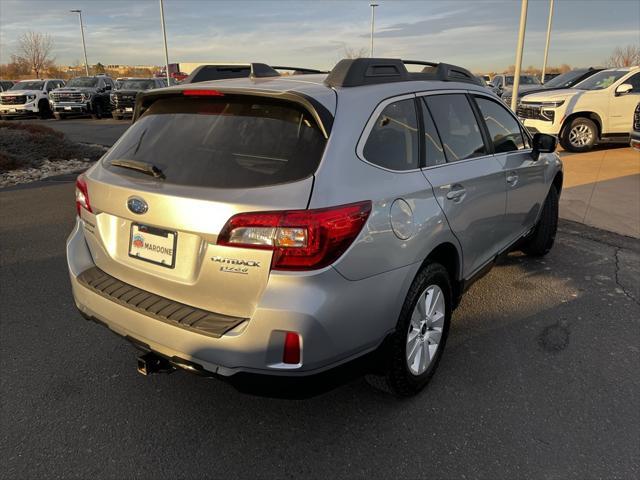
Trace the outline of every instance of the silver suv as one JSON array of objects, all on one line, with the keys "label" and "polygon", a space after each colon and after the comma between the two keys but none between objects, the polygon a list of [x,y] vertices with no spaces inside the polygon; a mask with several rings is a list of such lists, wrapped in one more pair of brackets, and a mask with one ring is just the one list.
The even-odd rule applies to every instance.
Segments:
[{"label": "silver suv", "polygon": [[[384,59],[341,60],[328,75],[277,76],[268,72],[243,78],[177,86],[145,92],[138,97],[132,125],[98,163],[76,181],[77,222],[66,247],[74,299],[84,317],[101,323],[147,352],[137,360],[143,374],[180,367],[206,374],[230,376],[239,372],[299,376],[321,372],[373,351],[382,353],[385,383],[398,395],[414,395],[426,385],[441,358],[453,311],[466,288],[490,268],[498,256],[517,247],[530,255],[544,255],[554,245],[563,168],[555,151],[555,138],[541,133],[532,138],[511,112],[467,70],[452,65]],[[422,70],[409,73],[407,63]]]}]

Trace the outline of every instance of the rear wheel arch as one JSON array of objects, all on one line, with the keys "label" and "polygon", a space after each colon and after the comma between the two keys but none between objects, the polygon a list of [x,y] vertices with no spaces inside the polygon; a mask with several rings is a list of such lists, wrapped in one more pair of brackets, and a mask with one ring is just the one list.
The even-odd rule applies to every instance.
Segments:
[{"label": "rear wheel arch", "polygon": [[454,309],[457,305],[462,292],[461,273],[461,254],[458,250],[455,245],[449,242],[444,242],[435,247],[427,256],[422,265],[421,270],[425,266],[431,263],[437,263],[442,265],[448,272],[452,289],[452,296]]}]

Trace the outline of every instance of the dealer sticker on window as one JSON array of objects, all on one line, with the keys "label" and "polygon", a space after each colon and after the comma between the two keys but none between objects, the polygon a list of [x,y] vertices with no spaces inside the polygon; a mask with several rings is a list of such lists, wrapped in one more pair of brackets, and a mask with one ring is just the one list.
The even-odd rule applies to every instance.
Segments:
[{"label": "dealer sticker on window", "polygon": [[175,264],[175,252],[177,240],[177,233],[149,226],[137,224],[132,224],[129,249],[129,256],[141,260],[164,266],[170,268],[174,268]]}]

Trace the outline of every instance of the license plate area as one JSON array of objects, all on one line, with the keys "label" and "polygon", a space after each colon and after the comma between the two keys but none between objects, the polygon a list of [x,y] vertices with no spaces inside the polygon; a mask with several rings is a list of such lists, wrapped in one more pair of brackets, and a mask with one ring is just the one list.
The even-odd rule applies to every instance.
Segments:
[{"label": "license plate area", "polygon": [[132,223],[130,233],[129,249],[128,253],[130,257],[158,265],[168,268],[175,268],[175,253],[178,233],[141,224]]}]

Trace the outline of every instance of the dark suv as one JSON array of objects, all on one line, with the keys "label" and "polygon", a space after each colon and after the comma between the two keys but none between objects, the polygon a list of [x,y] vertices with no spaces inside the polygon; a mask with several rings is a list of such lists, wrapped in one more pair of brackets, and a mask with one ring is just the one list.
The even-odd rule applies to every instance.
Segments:
[{"label": "dark suv", "polygon": [[130,78],[126,79],[120,79],[117,85],[117,89],[110,94],[111,111],[113,118],[119,120],[126,117],[132,117],[136,99],[139,92],[157,88],[161,88],[167,86],[166,79],[160,78]]},{"label": "dark suv", "polygon": [[114,88],[113,80],[109,77],[104,75],[98,75],[87,77],[77,77],[72,79],[62,88],[53,90],[50,95],[50,103],[52,112],[57,120],[61,120],[66,116],[71,114],[90,115],[95,119],[99,119],[110,113],[110,101],[109,94]]}]

